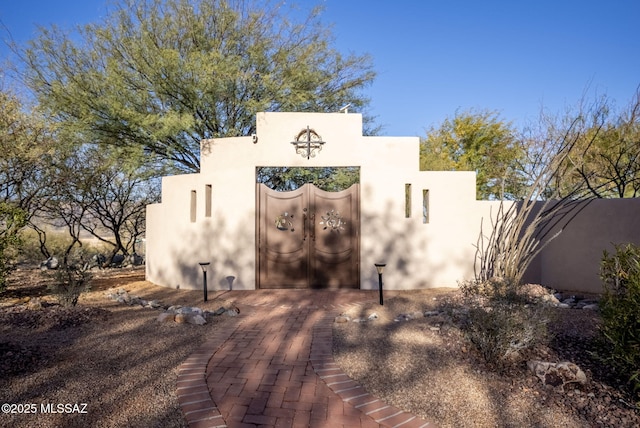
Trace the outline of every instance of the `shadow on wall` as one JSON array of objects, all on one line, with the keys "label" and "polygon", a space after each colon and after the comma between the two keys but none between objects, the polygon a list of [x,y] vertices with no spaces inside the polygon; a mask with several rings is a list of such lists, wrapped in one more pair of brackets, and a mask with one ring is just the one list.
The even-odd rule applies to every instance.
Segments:
[{"label": "shadow on wall", "polygon": [[[362,228],[367,230],[370,236],[362,238],[361,274],[363,278],[363,288],[378,288],[378,275],[374,263],[387,263],[383,275],[384,288],[389,289],[412,289],[449,286],[453,285],[439,283],[439,279],[457,270],[461,272],[461,276],[452,280],[461,280],[465,265],[472,267],[472,260],[465,256],[465,251],[448,252],[445,257],[429,257],[429,255],[442,254],[446,249],[435,248],[438,241],[429,232],[434,230],[434,225],[424,224],[418,218],[404,218],[391,202],[387,202],[383,210],[375,214],[363,213],[361,219]],[[439,229],[446,229],[450,225],[442,225]],[[470,240],[468,249],[472,251],[472,244]]]},{"label": "shadow on wall", "polygon": [[[411,289],[455,286],[455,281],[465,279],[463,274],[473,269],[473,238],[469,239],[469,251],[453,251],[449,248],[434,248],[446,233],[441,232],[453,225],[438,226],[438,237],[429,236],[429,231],[435,231],[434,225],[423,225],[420,219],[402,217],[390,202],[378,213],[361,211],[360,226],[360,289],[378,289],[378,276],[374,263],[385,262],[384,289]],[[238,222],[235,230],[231,231],[225,218],[213,217],[191,224],[181,236],[181,242],[175,243],[170,250],[170,265],[164,266],[156,264],[149,267],[159,284],[173,288],[202,290],[203,276],[199,262],[210,262],[207,272],[208,290],[251,290],[256,288],[256,251],[254,234],[242,229],[242,225],[255,224],[254,216],[247,216],[243,222]],[[324,277],[322,272],[317,272],[319,280],[310,288],[353,288],[353,285],[334,283],[336,276],[329,272]],[[300,277],[300,270],[310,269],[307,261],[298,261],[283,270],[283,288],[288,277]],[[449,278],[448,283],[443,283],[442,278]]]},{"label": "shadow on wall", "polygon": [[[254,242],[246,232],[241,229],[243,224],[253,224],[253,218],[238,223],[236,230],[229,231],[227,221],[222,217],[211,217],[191,225],[182,233],[180,242],[172,244],[169,260],[170,266],[164,266],[157,263],[149,268],[153,270],[153,275],[160,285],[172,288],[189,289],[203,289],[203,274],[199,263],[204,262],[211,263],[207,268],[208,290],[254,289],[253,277],[254,269]],[[174,284],[176,278],[182,278],[179,282]]]}]

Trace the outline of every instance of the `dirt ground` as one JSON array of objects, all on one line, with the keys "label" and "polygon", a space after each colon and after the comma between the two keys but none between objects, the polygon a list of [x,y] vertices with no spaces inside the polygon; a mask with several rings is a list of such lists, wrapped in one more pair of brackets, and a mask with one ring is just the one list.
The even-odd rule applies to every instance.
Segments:
[{"label": "dirt ground", "polygon": [[[106,299],[105,291],[124,287],[132,295],[173,305],[197,306],[213,311],[230,303],[223,295],[204,303],[201,291],[178,290],[159,287],[144,281],[144,269],[95,270],[90,291],[84,294],[75,308],[61,308],[47,289],[48,280],[39,270],[27,269],[13,273],[8,289],[0,298],[0,402],[11,404],[10,412],[0,414],[0,426],[23,427],[112,427],[135,426],[184,427],[185,423],[175,395],[177,368],[215,329],[232,327],[238,318],[219,316],[203,326],[156,323],[158,310],[125,305]],[[587,374],[589,384],[559,391],[545,387],[522,366],[500,374],[485,365],[455,327],[435,329],[432,321],[426,318],[397,323],[392,320],[396,315],[417,310],[437,309],[443,298],[453,293],[450,289],[391,293],[383,308],[376,304],[352,308],[354,317],[376,311],[379,317],[375,322],[335,324],[334,329],[334,354],[342,369],[379,398],[444,427],[488,427],[527,426],[550,427],[640,427],[640,413],[620,386],[590,354],[599,318],[597,311],[566,309],[558,310],[552,327],[555,337],[550,346],[539,351],[538,356],[555,362],[567,360],[577,363]],[[62,403],[62,412],[51,412]]]}]

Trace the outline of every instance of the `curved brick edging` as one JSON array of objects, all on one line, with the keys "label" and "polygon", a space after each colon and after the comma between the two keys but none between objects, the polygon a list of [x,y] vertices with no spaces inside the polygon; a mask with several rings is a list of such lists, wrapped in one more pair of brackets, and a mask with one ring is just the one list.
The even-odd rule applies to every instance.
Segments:
[{"label": "curved brick edging", "polygon": [[179,404],[189,427],[194,428],[221,428],[227,426],[219,410],[211,397],[206,379],[207,367],[213,355],[235,330],[235,328],[217,332],[184,361],[178,369],[177,394]]},{"label": "curved brick edging", "polygon": [[[357,302],[337,305],[333,305],[331,309],[313,308],[322,312],[311,328],[310,348],[308,363],[319,382],[323,383],[346,407],[352,408],[351,412],[361,412],[361,426],[377,426],[411,428],[436,426],[384,402],[368,393],[362,386],[347,376],[333,359],[333,322],[339,311],[349,307],[357,306]],[[233,328],[217,331],[202,345],[181,364],[178,370],[177,389],[178,402],[189,427],[198,428],[227,427],[227,423],[212,397],[207,378],[213,369],[211,365],[214,356],[224,345],[245,323],[245,319],[239,320]],[[285,308],[275,304],[265,304],[251,305],[257,308],[272,308],[277,307],[297,311],[300,307]],[[331,421],[339,423],[335,418]],[[365,424],[365,420],[372,421]]]},{"label": "curved brick edging", "polygon": [[338,313],[327,313],[314,327],[313,334],[311,356],[311,362],[314,370],[330,389],[344,401],[373,419],[377,423],[385,427],[420,428],[432,428],[436,426],[398,408],[387,404],[378,398],[368,393],[365,388],[345,374],[333,358],[333,322]]}]

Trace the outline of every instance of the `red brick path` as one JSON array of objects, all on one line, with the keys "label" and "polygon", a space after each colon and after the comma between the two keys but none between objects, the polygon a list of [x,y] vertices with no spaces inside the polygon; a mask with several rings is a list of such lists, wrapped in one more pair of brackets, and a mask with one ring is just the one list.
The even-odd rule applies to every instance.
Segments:
[{"label": "red brick path", "polygon": [[181,365],[177,385],[177,395],[189,427],[324,427],[328,428],[349,427],[395,427],[410,428],[435,426],[417,417],[385,403],[367,393],[365,389],[345,375],[332,358],[332,323],[335,316],[347,306],[375,297],[375,293],[362,291],[279,290],[274,292],[259,291],[245,292],[232,292],[235,300],[249,305],[242,306],[241,319],[232,331],[219,331]]}]

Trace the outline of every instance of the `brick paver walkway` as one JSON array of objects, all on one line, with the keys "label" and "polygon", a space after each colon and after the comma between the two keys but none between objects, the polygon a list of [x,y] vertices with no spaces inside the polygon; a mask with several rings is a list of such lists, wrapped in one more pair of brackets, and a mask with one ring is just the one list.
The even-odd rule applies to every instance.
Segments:
[{"label": "brick paver walkway", "polygon": [[347,306],[369,299],[375,299],[375,293],[362,291],[277,290],[272,291],[233,292],[236,301],[243,303],[240,321],[232,331],[219,331],[181,365],[177,385],[178,398],[187,421],[190,427],[338,427],[433,427],[434,425],[385,403],[369,394],[364,388],[344,374],[332,358],[332,321]]}]

